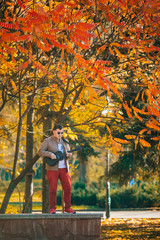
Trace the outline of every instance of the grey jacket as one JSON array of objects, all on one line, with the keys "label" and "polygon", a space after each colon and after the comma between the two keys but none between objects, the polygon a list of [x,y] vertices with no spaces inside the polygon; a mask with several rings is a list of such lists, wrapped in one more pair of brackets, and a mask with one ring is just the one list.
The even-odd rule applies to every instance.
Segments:
[{"label": "grey jacket", "polygon": [[[58,142],[56,138],[53,135],[43,140],[42,144],[38,152],[38,155],[41,157],[46,157],[44,156],[51,157],[51,154],[57,151],[58,151]],[[70,150],[70,147],[68,142],[61,139],[60,141],[62,144],[64,148],[65,152]],[[54,166],[48,166],[50,165],[46,164],[46,170],[49,170],[58,171],[58,163]],[[67,167],[67,171],[69,171],[69,166],[68,159],[65,159],[65,162]]]}]

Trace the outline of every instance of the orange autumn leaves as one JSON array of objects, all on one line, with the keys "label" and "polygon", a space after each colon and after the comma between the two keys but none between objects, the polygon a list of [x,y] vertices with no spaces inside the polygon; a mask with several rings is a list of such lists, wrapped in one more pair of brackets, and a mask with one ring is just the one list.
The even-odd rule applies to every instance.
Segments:
[{"label": "orange autumn leaves", "polygon": [[160,239],[160,219],[147,219],[143,218],[123,219],[114,218],[112,219],[106,220],[102,220],[101,229],[101,239],[103,240],[116,239],[122,240],[121,239],[125,240],[134,239],[132,240],[143,239],[151,239],[153,240]]},{"label": "orange autumn leaves", "polygon": [[[107,92],[108,98],[111,98],[113,94],[117,96],[126,112],[128,120],[136,119],[145,124],[145,128],[140,131],[137,135],[131,134],[125,134],[126,139],[113,138],[119,144],[127,144],[131,141],[135,141],[135,149],[139,143],[142,147],[150,147],[150,143],[145,138],[146,134],[154,141],[158,143],[158,149],[160,146],[160,140],[159,136],[160,128],[160,100],[159,95],[160,75],[158,69],[160,47],[154,45],[155,39],[159,37],[159,28],[158,23],[159,15],[157,11],[159,4],[157,0],[143,1],[136,0],[132,1],[119,0],[115,1],[98,0],[82,1],[75,0],[58,2],[54,1],[48,1],[48,6],[41,1],[38,5],[36,1],[24,0],[16,0],[19,8],[16,14],[13,12],[14,1],[10,1],[8,10],[5,13],[5,18],[0,23],[0,35],[1,45],[0,49],[1,63],[7,67],[6,74],[8,70],[14,70],[15,74],[22,72],[29,71],[31,68],[45,77],[54,78],[54,69],[58,70],[58,74],[63,80],[64,85],[66,80],[75,76],[75,72],[78,71],[77,78],[82,79],[80,83],[88,90],[91,102],[97,95],[93,88],[98,85]],[[125,88],[124,76],[131,70],[137,73],[135,83],[136,84],[137,78],[143,79],[134,102],[143,101],[144,107],[135,107],[132,102],[128,103],[124,101],[122,92]],[[58,54],[61,56],[57,65],[51,66],[51,62],[47,54],[55,48],[59,50]],[[146,76],[142,66],[147,66],[148,63],[150,68],[155,64],[155,75],[151,73],[151,77]],[[64,57],[68,58],[72,57],[74,62],[71,68],[62,69]],[[126,120],[121,111],[117,111],[116,116],[125,122]],[[16,90],[16,83],[10,79],[13,90]],[[87,54],[92,51],[95,47],[95,53],[89,58]],[[118,69],[113,62],[114,58],[118,59]],[[46,59],[47,65],[42,64],[41,56]],[[20,61],[16,59],[18,54],[22,54]],[[9,53],[11,56],[11,61],[6,60]],[[106,52],[104,59],[100,56]],[[113,134],[109,133],[110,137]],[[147,122],[145,118],[147,115]]]}]

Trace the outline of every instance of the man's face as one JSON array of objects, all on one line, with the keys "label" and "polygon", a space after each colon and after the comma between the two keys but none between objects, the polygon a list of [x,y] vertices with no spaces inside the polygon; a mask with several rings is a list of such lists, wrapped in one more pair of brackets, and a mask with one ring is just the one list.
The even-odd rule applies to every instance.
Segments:
[{"label": "man's face", "polygon": [[61,129],[55,129],[57,130],[53,130],[54,137],[58,138],[56,139],[61,139],[61,138],[63,135],[63,129],[59,130]]}]

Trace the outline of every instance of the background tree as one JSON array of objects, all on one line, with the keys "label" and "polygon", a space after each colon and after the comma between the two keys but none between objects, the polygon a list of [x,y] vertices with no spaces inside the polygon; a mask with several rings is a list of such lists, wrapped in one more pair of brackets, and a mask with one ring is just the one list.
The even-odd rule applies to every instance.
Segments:
[{"label": "background tree", "polygon": [[[151,133],[153,131],[159,133],[159,92],[158,88],[159,82],[159,41],[159,29],[158,22],[159,16],[157,11],[158,1],[105,1],[101,0],[97,1],[63,1],[59,2],[53,1],[42,2],[26,0],[24,1],[17,0],[17,2],[9,1],[0,7],[4,9],[0,23],[1,57],[1,86],[2,100],[1,105],[3,109],[7,101],[11,99],[10,96],[19,99],[19,128],[17,136],[17,144],[13,172],[13,178],[15,177],[22,121],[32,105],[35,107],[38,103],[42,105],[49,104],[53,123],[60,122],[67,127],[72,122],[72,126],[76,125],[78,120],[80,130],[84,124],[88,128],[90,133],[96,129],[105,126],[108,132],[103,139],[103,143],[106,148],[111,147],[114,152],[114,145],[120,151],[120,144],[132,140],[130,135],[122,140],[112,136],[112,129],[109,123],[113,119],[117,122],[122,121],[125,127],[126,118],[122,115],[124,107],[129,119],[140,119],[139,114],[147,115],[148,119],[145,123],[145,127],[152,131],[139,132],[134,140],[136,147],[139,143],[144,147],[149,146],[148,141],[144,140],[144,133],[159,143],[159,135],[153,137]],[[140,106],[136,107],[131,103],[123,102],[123,94],[127,89],[126,78],[134,72],[131,81],[139,88],[135,100],[140,98],[145,103],[143,108]],[[116,95],[121,103],[119,107],[119,111],[114,112],[115,116],[113,118],[113,106],[111,105],[109,110],[108,100],[112,98],[112,92]],[[86,111],[87,117],[84,122],[75,118],[78,111],[81,112]],[[25,109],[25,103],[28,95],[32,94],[32,101],[28,108]],[[55,104],[47,103],[48,95],[52,96],[50,101]],[[104,112],[106,105],[109,115],[105,117]],[[22,105],[24,110],[22,115]],[[102,105],[98,105],[100,101]],[[35,161],[31,161],[31,165]]]},{"label": "background tree", "polygon": [[[21,9],[18,9],[18,14],[16,11],[16,22],[12,23],[11,19],[7,15],[9,11],[6,11],[6,17],[5,22],[1,22],[3,37],[1,36],[2,43],[2,48],[12,53],[12,58],[14,65],[10,59],[6,59],[5,50],[3,50],[2,62],[10,69],[10,75],[8,76],[8,80],[13,75],[15,81],[11,80],[12,88],[16,91],[18,85],[19,107],[20,119],[18,132],[17,137],[16,155],[15,159],[12,179],[14,181],[16,169],[16,166],[19,148],[20,136],[22,121],[29,110],[32,104],[31,103],[25,112],[21,117],[22,94],[24,94],[24,100],[26,95],[25,91],[30,92],[31,88],[27,88],[30,86],[33,87],[34,94],[43,86],[42,81],[46,75],[48,80],[51,78],[49,73],[43,66],[41,61],[46,61],[47,58],[44,51],[50,51],[53,45],[49,45],[49,41],[58,48],[62,48],[62,50],[66,48],[66,46],[62,44],[58,43],[54,40],[55,37],[51,35],[45,35],[49,33],[42,34],[42,39],[46,46],[46,47],[40,42],[39,38],[39,34],[47,25],[46,21],[48,21],[50,16],[46,17],[40,6],[38,6],[38,10],[42,13],[40,15],[33,10],[31,10],[35,8],[35,2],[32,2],[31,7],[28,12],[23,11],[22,9],[28,9],[20,0],[18,3]],[[63,67],[67,64],[62,64],[61,72],[60,70],[56,76],[56,77],[60,78],[60,82],[65,83],[63,78],[67,76],[68,79],[64,93],[62,91],[64,89],[59,88],[58,90],[57,86],[62,86],[56,79],[56,90],[60,94],[63,93],[62,99],[64,100],[60,104],[60,109],[56,112],[58,112],[57,120],[60,122],[65,118],[72,109],[71,105],[72,106],[74,106],[84,85],[81,79],[76,84],[75,80],[71,82],[70,77],[68,77],[68,73],[63,70]],[[9,191],[8,197],[4,199],[5,204],[2,204],[2,211],[4,211],[10,196],[12,192],[9,187],[8,193]],[[92,24],[87,25],[87,30],[82,32],[87,34],[87,38],[94,35],[87,33],[89,29],[93,28]],[[58,12],[56,7],[54,12],[57,16],[61,15],[61,7],[66,12],[66,9],[60,3],[60,11]],[[45,67],[49,67],[54,58],[50,59],[45,63]],[[69,93],[72,98],[70,107],[68,107],[69,99],[67,99]],[[75,89],[69,89],[69,84],[75,84]],[[68,51],[74,51],[68,41],[69,48],[68,46]],[[54,68],[53,63],[50,71],[52,76],[53,76],[52,72]],[[79,58],[83,63],[83,60],[79,54],[77,56],[79,62]],[[34,20],[39,16],[40,23]],[[6,40],[7,34],[9,34],[10,38]],[[15,58],[17,53],[19,53],[18,58]],[[64,112],[63,109],[67,107],[68,109]],[[15,5],[12,3],[10,9]],[[38,87],[35,92],[35,86],[39,86]],[[82,22],[82,27],[86,26]],[[37,75],[42,76],[40,79]],[[69,14],[68,8],[67,10],[67,14]],[[61,21],[57,23],[61,25]],[[7,45],[13,46],[12,48]],[[23,62],[20,65],[19,62]],[[32,24],[33,28],[30,27]],[[60,61],[58,65],[60,65]],[[65,14],[64,17],[65,20]]]},{"label": "background tree", "polygon": [[[31,107],[27,115],[27,120],[26,141],[26,166],[28,163],[33,157],[33,107]],[[32,211],[32,204],[33,186],[32,177],[34,173],[34,171],[33,169],[29,169],[31,170],[26,174],[25,179],[25,192],[23,208],[23,212],[27,213],[31,213]],[[30,97],[28,97],[28,104],[30,101]]]}]

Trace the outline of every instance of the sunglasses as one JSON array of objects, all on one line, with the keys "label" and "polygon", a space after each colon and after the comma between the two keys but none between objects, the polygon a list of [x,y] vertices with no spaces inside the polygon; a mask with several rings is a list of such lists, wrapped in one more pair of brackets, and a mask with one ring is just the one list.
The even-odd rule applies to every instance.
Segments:
[{"label": "sunglasses", "polygon": [[64,133],[62,132],[57,132],[58,135],[59,133],[59,135]]}]

